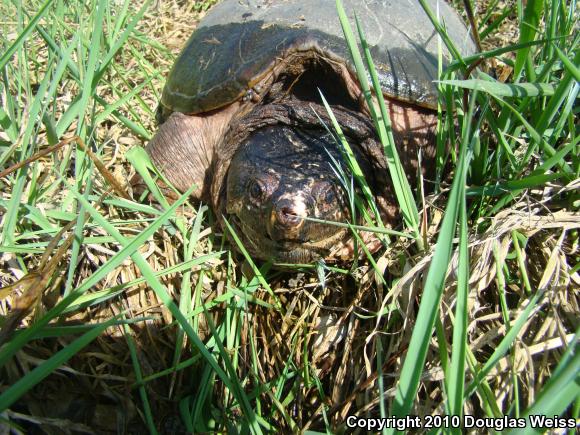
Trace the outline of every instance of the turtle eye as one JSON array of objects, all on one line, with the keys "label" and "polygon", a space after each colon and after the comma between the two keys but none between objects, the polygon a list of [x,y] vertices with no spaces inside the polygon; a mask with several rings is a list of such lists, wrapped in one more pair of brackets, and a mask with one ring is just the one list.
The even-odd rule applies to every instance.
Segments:
[{"label": "turtle eye", "polygon": [[276,177],[266,173],[267,174],[261,174],[248,180],[246,186],[246,195],[250,202],[257,206],[260,206],[267,201],[276,189],[278,185],[278,180]]},{"label": "turtle eye", "polygon": [[327,182],[320,182],[315,185],[312,190],[313,195],[317,202],[323,204],[331,204],[335,201],[336,195],[335,190],[331,184]]},{"label": "turtle eye", "polygon": [[331,204],[335,201],[336,197],[336,194],[333,188],[331,186],[324,191],[324,197],[323,201],[327,204]]},{"label": "turtle eye", "polygon": [[333,185],[328,182],[324,181],[315,184],[312,189],[312,195],[316,202],[318,207],[321,211],[325,212],[335,207],[337,202],[337,198],[336,191]]},{"label": "turtle eye", "polygon": [[249,184],[248,189],[248,193],[251,201],[255,203],[259,203],[263,200],[266,193],[266,189],[259,180],[253,179]]}]

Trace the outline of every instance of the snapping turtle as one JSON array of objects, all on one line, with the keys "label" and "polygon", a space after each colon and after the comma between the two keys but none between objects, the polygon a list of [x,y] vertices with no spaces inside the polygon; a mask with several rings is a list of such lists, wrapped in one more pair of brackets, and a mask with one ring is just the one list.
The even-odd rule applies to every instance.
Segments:
[{"label": "snapping turtle", "polygon": [[[342,159],[340,146],[324,126],[329,120],[320,100],[319,90],[325,95],[373,190],[378,208],[387,222],[396,222],[397,216],[383,150],[369,121],[333,0],[225,0],[213,8],[200,23],[176,61],[167,80],[158,110],[159,129],[146,148],[155,165],[177,189],[184,191],[195,185],[194,197],[211,204],[219,219],[227,218],[234,226],[249,252],[256,257],[284,263],[301,263],[343,252],[348,232],[343,228],[303,219],[308,217],[343,222],[350,219],[349,199],[335,166]],[[436,95],[434,81],[437,77],[437,34],[418,1],[344,0],[346,9],[356,11],[366,33],[384,95],[388,100],[394,135],[401,158],[409,173],[416,169],[418,147],[423,147],[424,160],[433,160]],[[466,29],[454,11],[439,0],[439,14],[455,44],[465,53],[473,52],[474,47]],[[430,0],[429,4],[435,10],[437,0]]]}]

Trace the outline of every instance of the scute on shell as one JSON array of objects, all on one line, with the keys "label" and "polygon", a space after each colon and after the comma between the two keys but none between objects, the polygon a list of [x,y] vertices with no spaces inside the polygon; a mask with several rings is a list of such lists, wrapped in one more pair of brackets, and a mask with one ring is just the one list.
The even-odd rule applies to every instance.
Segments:
[{"label": "scute on shell", "polygon": [[[173,67],[163,92],[162,103],[169,111],[196,114],[223,107],[243,97],[258,83],[268,82],[268,77],[291,66],[293,54],[311,50],[330,62],[345,63],[350,72],[354,70],[335,8],[334,0],[225,0],[213,8],[201,22],[189,40]],[[425,107],[435,108],[437,100],[436,86],[433,82],[437,77],[438,34],[418,1],[402,0],[343,0],[344,6],[351,19],[355,11],[365,31],[384,95]],[[450,38],[464,55],[474,53],[475,47],[464,25],[454,10],[443,1],[427,0],[433,12],[439,10],[440,21],[445,23]],[[444,66],[448,63],[449,55],[444,47]]]}]

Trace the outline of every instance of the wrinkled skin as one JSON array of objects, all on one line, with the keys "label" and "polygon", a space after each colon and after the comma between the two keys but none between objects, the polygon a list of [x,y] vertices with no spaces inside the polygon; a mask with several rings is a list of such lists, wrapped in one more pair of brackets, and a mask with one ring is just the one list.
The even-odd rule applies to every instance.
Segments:
[{"label": "wrinkled skin", "polygon": [[322,130],[303,130],[281,125],[274,125],[256,131],[240,145],[233,158],[227,178],[227,198],[226,211],[245,247],[256,257],[272,259],[275,263],[306,263],[328,254],[330,248],[345,236],[345,228],[309,221],[302,218],[307,217],[345,223],[349,218],[346,193],[332,168],[331,154],[337,161],[341,161],[335,142],[329,134]]}]

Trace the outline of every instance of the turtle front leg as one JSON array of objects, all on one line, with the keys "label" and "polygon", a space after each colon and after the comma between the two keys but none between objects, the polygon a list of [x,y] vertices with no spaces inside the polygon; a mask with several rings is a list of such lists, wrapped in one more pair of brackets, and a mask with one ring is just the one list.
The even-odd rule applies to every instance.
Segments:
[{"label": "turtle front leg", "polygon": [[177,112],[172,113],[160,127],[147,146],[146,149],[154,164],[172,185],[182,192],[186,191],[192,186],[196,186],[191,196],[197,200],[209,201],[209,193],[211,181],[211,162],[217,145],[223,136],[233,116],[237,112],[239,104],[235,103],[227,107],[213,112],[197,115],[188,115]]}]

